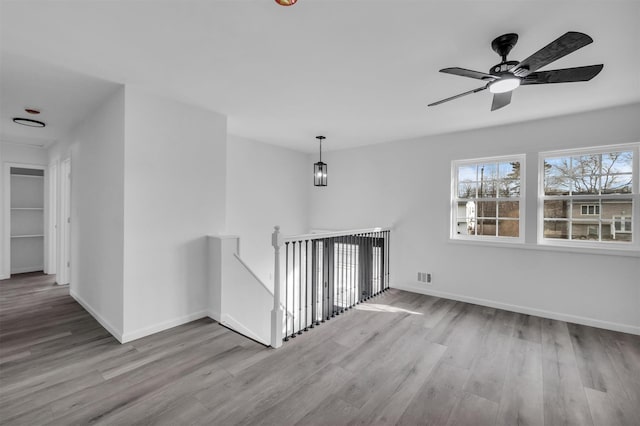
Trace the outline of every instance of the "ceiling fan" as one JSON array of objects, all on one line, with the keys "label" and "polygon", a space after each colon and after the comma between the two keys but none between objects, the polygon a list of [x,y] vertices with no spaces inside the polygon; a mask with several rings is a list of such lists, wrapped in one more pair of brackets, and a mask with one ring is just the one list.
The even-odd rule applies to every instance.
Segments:
[{"label": "ceiling fan", "polygon": [[568,32],[522,61],[507,61],[507,56],[517,42],[519,36],[514,33],[504,34],[493,40],[491,44],[492,49],[501,56],[502,62],[491,67],[489,73],[485,73],[456,67],[440,69],[440,72],[477,79],[487,82],[484,86],[429,104],[428,106],[433,106],[488,89],[494,94],[491,108],[491,112],[511,103],[512,91],[521,85],[545,84],[584,81],[589,81],[602,70],[603,64],[544,71],[537,70],[593,42],[592,38],[585,34],[578,32]]}]

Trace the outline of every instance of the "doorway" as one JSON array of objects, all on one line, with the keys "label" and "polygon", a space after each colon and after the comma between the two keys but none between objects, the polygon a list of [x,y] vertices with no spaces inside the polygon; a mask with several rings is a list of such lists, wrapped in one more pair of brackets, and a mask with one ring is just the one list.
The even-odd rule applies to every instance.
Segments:
[{"label": "doorway", "polygon": [[26,164],[7,163],[5,169],[5,188],[7,192],[7,204],[5,228],[8,236],[8,248],[5,255],[5,261],[11,275],[31,272],[44,271],[46,258],[45,247],[45,167]]}]

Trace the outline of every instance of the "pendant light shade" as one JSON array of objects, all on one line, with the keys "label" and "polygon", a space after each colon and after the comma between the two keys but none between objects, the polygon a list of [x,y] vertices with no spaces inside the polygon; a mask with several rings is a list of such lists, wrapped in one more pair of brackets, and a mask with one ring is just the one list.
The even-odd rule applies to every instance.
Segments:
[{"label": "pendant light shade", "polygon": [[326,138],[323,136],[317,136],[316,139],[318,139],[320,144],[320,156],[319,161],[314,164],[314,186],[327,186],[327,164],[322,161],[322,141]]}]

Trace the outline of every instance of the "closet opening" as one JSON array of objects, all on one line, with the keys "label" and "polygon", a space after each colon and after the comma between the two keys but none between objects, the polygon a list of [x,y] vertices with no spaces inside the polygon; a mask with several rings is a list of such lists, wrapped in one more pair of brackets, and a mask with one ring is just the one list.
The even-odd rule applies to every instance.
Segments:
[{"label": "closet opening", "polygon": [[33,166],[11,166],[9,170],[9,236],[10,240],[9,261],[11,275],[32,272],[45,271],[45,242],[46,238],[45,219],[45,171],[43,167]]}]

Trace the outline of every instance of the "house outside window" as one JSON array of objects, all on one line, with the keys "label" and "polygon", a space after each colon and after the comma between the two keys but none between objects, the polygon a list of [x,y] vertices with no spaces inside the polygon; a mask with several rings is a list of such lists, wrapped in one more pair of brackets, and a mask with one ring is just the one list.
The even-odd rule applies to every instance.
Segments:
[{"label": "house outside window", "polygon": [[524,210],[524,155],[519,156],[499,157],[453,161],[452,166],[452,177],[451,238],[455,239],[523,242]]},{"label": "house outside window", "polygon": [[638,144],[616,147],[607,147],[540,154],[540,180],[539,197],[540,201],[539,232],[539,244],[597,247],[631,246],[634,240],[631,225],[638,200],[637,165]]}]

